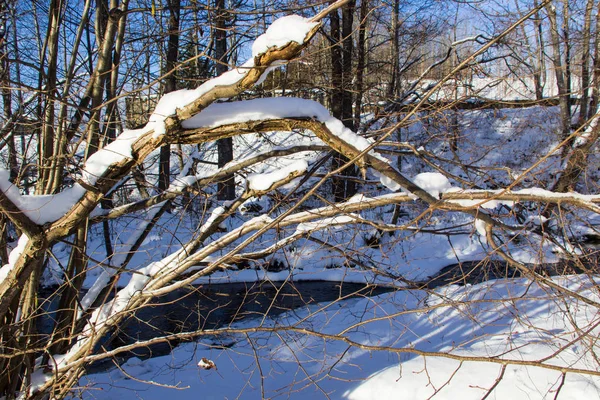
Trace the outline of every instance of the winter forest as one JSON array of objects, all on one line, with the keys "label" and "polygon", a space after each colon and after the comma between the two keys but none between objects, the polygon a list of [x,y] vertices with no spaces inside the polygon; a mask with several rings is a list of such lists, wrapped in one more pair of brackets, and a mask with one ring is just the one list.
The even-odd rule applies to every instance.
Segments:
[{"label": "winter forest", "polygon": [[0,399],[355,399],[600,399],[600,0],[0,0]]}]

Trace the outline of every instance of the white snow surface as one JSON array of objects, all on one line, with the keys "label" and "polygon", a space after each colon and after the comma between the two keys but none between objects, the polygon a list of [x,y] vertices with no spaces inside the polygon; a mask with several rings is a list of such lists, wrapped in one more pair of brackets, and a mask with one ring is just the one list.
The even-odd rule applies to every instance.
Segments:
[{"label": "white snow surface", "polygon": [[351,214],[347,214],[323,219],[315,221],[302,223],[298,224],[295,232],[307,232],[315,230],[322,229],[325,227],[334,227],[338,225],[343,225],[351,223],[356,220],[360,216]]},{"label": "white snow surface", "polygon": [[[164,121],[178,109],[186,106],[217,86],[231,85],[241,80],[254,65],[254,58],[251,58],[242,65],[206,82],[194,90],[184,89],[169,93],[161,97],[146,126],[142,129],[126,130],[122,133],[111,143],[93,154],[86,162],[82,170],[82,179],[85,184],[94,185],[98,178],[102,176],[110,165],[132,157],[131,151],[133,143],[145,134],[152,131],[155,137],[165,134],[165,126]],[[8,181],[9,172],[5,170],[0,170],[0,188],[18,208],[24,212],[34,223],[41,224],[56,221],[66,214],[71,207],[85,194],[86,190],[78,183],[56,195],[32,196],[24,196],[20,194],[18,189]],[[258,44],[253,45],[253,57],[265,51],[272,47],[282,46],[292,41],[299,43],[303,43],[307,33],[317,24],[302,17],[292,15],[278,19],[268,28],[266,33],[260,36],[254,41]],[[267,69],[260,79],[264,79],[271,69]]]},{"label": "white snow surface", "polygon": [[[506,354],[502,357],[524,358],[543,357],[574,336],[573,320],[581,327],[592,326],[598,317],[595,309],[572,299],[555,302],[548,292],[522,279],[436,289],[437,295],[414,290],[338,303],[318,313],[318,305],[305,308],[263,322],[285,327],[299,323],[333,334],[369,317],[385,316],[384,320],[370,322],[348,334],[362,343],[412,347],[433,351],[446,351],[462,355]],[[339,282],[381,283],[406,288],[395,276],[418,281],[434,275],[443,267],[458,262],[495,258],[479,235],[484,225],[474,225],[471,217],[435,214],[429,221],[434,228],[461,227],[448,236],[407,231],[382,235],[376,245],[366,243],[375,229],[358,225],[338,225],[353,221],[348,215],[265,233],[246,252],[267,248],[304,228],[324,228],[312,236],[340,251],[301,238],[273,254],[273,259],[284,260],[292,269],[274,273],[256,265],[248,269],[226,269],[196,280],[196,284],[267,281],[280,282],[324,279]],[[349,349],[345,344],[285,333],[281,342],[276,335],[251,333],[263,372],[266,398],[290,394],[292,398],[325,397],[311,382],[308,375],[332,398],[389,398],[406,393],[406,398],[429,398],[434,387],[441,390],[434,398],[481,398],[493,383],[501,367],[497,364],[465,362],[447,385],[443,385],[458,366],[454,360]],[[199,393],[208,398],[260,398],[261,381],[252,349],[243,338],[233,337],[231,351],[209,348],[211,341],[183,345],[168,356],[145,361],[130,359],[122,368],[135,379],[115,370],[82,378],[80,385],[90,385],[87,398],[197,398]],[[527,154],[535,160],[547,142],[538,142],[540,128],[536,123],[540,110],[498,110],[508,116],[493,119],[484,112],[463,114],[484,127],[464,131],[460,156],[483,166],[506,166],[517,177],[524,163],[516,160]],[[123,273],[118,287],[125,289],[117,300],[102,310],[99,321],[119,311],[132,294],[144,286],[146,277],[166,269],[181,254],[180,247],[223,211],[212,203],[188,226],[189,217],[180,212],[164,216],[131,261],[130,268],[144,274]],[[534,367],[508,367],[503,381],[488,398],[554,398],[561,373]],[[313,142],[314,136],[274,131],[262,137],[251,134],[239,136],[235,163],[269,149]],[[557,262],[560,258],[531,235],[524,240],[507,242],[507,251],[524,263]],[[460,190],[438,173],[424,172],[430,167],[417,165],[407,158],[402,170],[434,195]],[[598,378],[568,373],[559,398],[598,398]],[[267,99],[262,104],[249,102],[237,109],[232,122],[259,120],[268,114],[279,119],[278,104],[282,99]],[[553,362],[597,370],[583,342],[568,347]],[[255,166],[258,181],[306,156],[284,157]],[[543,181],[530,180],[514,192],[542,196],[575,196],[586,202],[599,197],[573,193],[560,195],[538,188]],[[584,277],[565,277],[553,279],[591,299],[597,298]],[[216,171],[216,166],[200,166],[193,176],[179,176],[169,190],[176,190]],[[392,212],[390,207],[362,212],[364,219],[388,223]],[[217,115],[221,105],[215,104],[210,111],[194,117],[208,123],[220,123],[231,115]],[[135,229],[120,219],[112,226],[123,244]],[[294,100],[300,114],[319,119],[319,107]],[[502,202],[478,200],[457,200],[460,204],[493,209]],[[101,236],[91,237],[92,258],[103,259]],[[225,223],[230,231],[251,218],[253,214],[232,217]],[[191,387],[181,391],[148,385],[136,379]],[[217,370],[200,371],[195,364],[204,357],[215,362]],[[357,195],[348,202],[364,202],[381,195],[379,191]],[[489,150],[498,137],[515,140],[505,148]],[[266,218],[271,202],[266,196],[257,200],[263,207],[259,218]],[[90,287],[102,268],[90,269],[85,286]],[[516,130],[515,114],[532,125]],[[403,310],[425,308],[423,312],[391,317]],[[232,325],[236,327],[258,326],[259,322],[248,320]],[[437,307],[441,295],[456,307]],[[436,142],[425,141],[428,151],[437,152]],[[422,204],[409,202],[401,206],[417,210]],[[216,262],[226,249],[203,261]],[[572,321],[565,317],[565,310],[575,314]],[[500,170],[494,178],[503,178],[506,170]],[[214,161],[212,153],[207,152],[207,161]],[[485,301],[467,305],[466,300]],[[460,169],[449,170],[460,177]]]},{"label": "white snow surface", "polygon": [[440,199],[440,194],[449,190],[452,186],[450,182],[447,177],[442,174],[438,172],[425,172],[417,175],[413,180],[413,182],[434,197]]},{"label": "white snow surface", "polygon": [[33,223],[42,224],[56,220],[63,216],[81,196],[85,193],[85,189],[81,185],[77,184],[56,195],[21,195],[18,188],[9,181],[9,171],[0,168],[0,189]]},{"label": "white snow surface", "polygon": [[324,123],[332,133],[359,150],[364,150],[374,142],[357,134],[344,126],[342,122],[333,117],[325,107],[316,101],[298,98],[285,98],[265,98],[228,103],[214,103],[195,116],[183,122],[182,126],[187,129],[198,128],[210,128],[222,125],[253,121],[270,120],[286,118],[312,118]]},{"label": "white snow surface", "polygon": [[295,160],[281,168],[271,172],[256,174],[249,174],[247,178],[249,188],[258,191],[265,191],[272,187],[275,183],[284,179],[290,175],[297,172],[301,173],[307,170],[308,166],[308,162],[305,160]]},{"label": "white snow surface", "polygon": [[[324,106],[315,101],[298,98],[285,98],[265,98],[228,103],[214,103],[195,116],[183,122],[182,126],[187,129],[202,128],[210,128],[223,125],[256,121],[271,120],[287,118],[312,118],[325,124],[330,132],[359,151],[365,150],[374,143],[371,139],[360,136],[344,126],[342,122],[332,116]],[[400,186],[390,179],[374,171],[375,175],[379,177],[382,184],[394,191],[398,190]],[[386,162],[390,162],[378,153],[370,150],[370,154]]]},{"label": "white snow surface", "polygon": [[317,26],[319,22],[312,22],[308,19],[297,15],[289,15],[278,19],[269,26],[266,32],[257,38],[252,45],[252,56],[254,57],[265,52],[272,47],[281,47],[291,42],[302,44],[310,30]]},{"label": "white snow surface", "polygon": [[0,284],[4,281],[10,272],[14,267],[17,261],[23,252],[29,240],[26,234],[22,234],[19,239],[16,247],[11,250],[9,254],[8,260],[8,264],[3,265],[0,269]]},{"label": "white snow surface", "polygon": [[[477,361],[461,362],[447,358],[361,349],[342,342],[278,329],[277,333],[222,334],[179,346],[169,355],[142,361],[133,357],[119,369],[84,376],[79,382],[85,399],[152,399],[168,397],[172,400],[197,399],[200,392],[203,398],[271,398],[280,395],[295,399],[316,398],[350,399],[354,400],[404,398],[415,400],[428,399],[480,399],[491,389],[501,370],[501,364]],[[474,357],[496,357],[506,360],[537,360],[548,356],[547,364],[594,370],[599,368],[590,352],[599,350],[595,341],[572,341],[579,330],[599,324],[600,318],[596,308],[573,298],[557,299],[548,296],[547,290],[524,279],[490,281],[482,284],[439,288],[430,293],[417,290],[392,292],[372,298],[361,298],[305,306],[272,318],[247,319],[227,327],[234,328],[295,326],[328,334],[336,334],[350,328],[343,336],[362,345],[385,346]],[[553,399],[561,385],[561,372],[536,366],[522,366],[509,363],[502,379],[489,395],[490,399]],[[600,399],[600,377],[568,372],[557,399]],[[582,275],[553,278],[554,282],[594,301],[600,300],[593,281]],[[213,361],[217,369],[205,370],[196,366],[204,358]],[[176,385],[180,390],[149,384],[148,380],[163,385]],[[224,343],[231,348],[210,347]],[[593,337],[600,333],[597,327],[592,332]]]}]

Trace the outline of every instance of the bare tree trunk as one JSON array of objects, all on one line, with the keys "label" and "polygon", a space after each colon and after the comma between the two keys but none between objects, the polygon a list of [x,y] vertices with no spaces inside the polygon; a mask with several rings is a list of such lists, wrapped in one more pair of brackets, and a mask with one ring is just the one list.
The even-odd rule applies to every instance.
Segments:
[{"label": "bare tree trunk", "polygon": [[[12,31],[14,57],[17,61],[20,57],[19,44],[16,25],[17,25],[16,19],[17,19],[15,7],[11,7],[10,11],[12,24],[14,28]],[[23,176],[23,172],[26,168],[27,160],[25,144],[25,137],[22,135],[20,142],[20,167],[17,179],[21,179]],[[16,97],[17,95],[17,115],[20,117],[23,113],[25,101],[21,90],[17,90]],[[14,78],[15,86],[22,87],[22,77],[19,63],[14,63]],[[33,132],[40,127],[38,123],[33,128]],[[24,187],[25,191],[29,194],[29,187]]]},{"label": "bare tree trunk", "polygon": [[387,94],[389,99],[394,100],[398,96],[399,76],[399,25],[398,21],[399,15],[399,8],[400,0],[395,0],[392,7],[391,24],[391,31],[392,45],[391,50],[392,54],[391,77]]},{"label": "bare tree trunk", "polygon": [[[570,95],[570,92],[567,86],[568,81],[565,67],[562,61],[561,40],[558,28],[556,9],[551,3],[546,8],[549,19],[553,53],[552,59],[555,70],[559,100],[561,120],[561,135],[563,140],[569,137],[571,128]],[[562,150],[562,158],[566,157],[570,147],[571,143],[566,143]]]},{"label": "bare tree trunk", "polygon": [[46,186],[50,172],[51,160],[54,153],[55,127],[54,123],[56,87],[57,75],[58,46],[59,30],[63,15],[62,16],[63,0],[52,0],[49,9],[49,21],[47,33],[46,52],[47,65],[44,83],[45,101],[44,118],[41,135],[38,146],[39,164],[40,171],[37,189],[37,194],[47,194]]},{"label": "bare tree trunk", "polygon": [[[564,60],[565,84],[568,95],[566,98],[568,102],[569,112],[570,117],[571,115],[571,109],[572,103],[571,99],[572,85],[571,60],[571,50],[570,27],[570,15],[569,0],[563,0],[563,20],[562,28],[563,32],[564,52],[565,53]],[[569,118],[570,123],[572,118]]]},{"label": "bare tree trunk", "polygon": [[[10,65],[6,38],[8,34],[6,23],[8,19],[9,11],[7,2],[3,1],[0,5],[0,84],[2,87],[2,95],[4,110],[4,125],[13,117],[12,112],[12,106],[10,74]],[[8,220],[3,215],[0,219],[0,261],[3,265],[8,262],[7,241],[7,236]],[[18,167],[16,157],[14,134],[11,134],[8,139],[8,149],[9,153],[8,162],[10,173],[11,182],[16,178]]]},{"label": "bare tree trunk", "polygon": [[[332,115],[341,120],[348,129],[354,129],[352,105],[353,74],[352,67],[353,40],[352,36],[355,1],[353,0],[343,6],[342,11],[341,28],[339,15],[336,10],[330,15],[331,37],[338,42],[331,47],[332,72],[332,94],[331,99]],[[355,166],[351,165],[341,172],[343,177],[332,180],[335,201],[339,201],[356,194],[356,185],[353,180],[343,178],[347,176],[356,176]],[[337,169],[349,161],[342,155],[336,153],[333,157],[332,168]]]},{"label": "bare tree trunk", "polygon": [[343,78],[342,49],[340,45],[341,36],[340,19],[338,11],[336,10],[329,15],[330,25],[330,36],[333,41],[330,46],[331,64],[332,69],[331,74],[331,91],[330,98],[331,112],[334,117],[339,119],[343,116],[342,102]]},{"label": "bare tree trunk", "polygon": [[354,129],[352,108],[353,88],[353,77],[352,60],[354,47],[353,38],[353,25],[355,6],[356,1],[354,0],[347,3],[342,9],[342,82],[343,88],[342,93],[342,120],[349,129]]},{"label": "bare tree trunk", "polygon": [[578,127],[583,125],[587,119],[588,113],[590,74],[589,68],[590,64],[590,54],[591,26],[592,13],[594,2],[594,0],[588,0],[586,4],[584,19],[584,25],[582,35],[581,73],[581,99],[579,111],[579,116],[577,124]]},{"label": "bare tree trunk", "polygon": [[89,13],[91,5],[91,0],[87,0],[84,5],[82,13],[82,17],[76,35],[70,62],[66,73],[65,82],[62,89],[61,106],[59,113],[59,120],[56,129],[56,145],[54,151],[54,155],[50,163],[48,175],[48,180],[45,191],[49,193],[54,193],[62,186],[64,169],[66,162],[67,145],[68,141],[66,131],[68,125],[67,118],[69,102],[69,97],[71,94],[71,85],[74,77],[78,51],[81,43],[81,38],[89,20]]},{"label": "bare tree trunk", "polygon": [[[110,81],[107,87],[107,98],[108,106],[106,112],[106,119],[105,132],[103,136],[108,143],[112,142],[116,138],[118,125],[120,125],[121,121],[117,105],[117,92],[119,73],[120,60],[124,41],[127,16],[126,12],[128,8],[129,0],[122,0],[122,6],[123,16],[119,21],[115,42],[115,47],[113,52],[111,73],[110,74]],[[110,232],[110,225],[108,221],[104,221],[103,226],[104,242],[107,260],[110,260],[113,255],[113,249]],[[111,198],[106,198],[101,201],[101,207],[104,209],[109,209],[113,207]]]},{"label": "bare tree trunk", "polygon": [[[177,90],[177,79],[175,71],[178,60],[180,13],[180,0],[168,0],[169,15],[168,34],[167,52],[166,57],[165,71],[168,75],[165,80],[163,93],[168,93]],[[169,187],[170,181],[170,167],[171,145],[166,145],[160,148],[159,167],[159,173],[158,188],[160,192],[164,191]]]},{"label": "bare tree trunk", "polygon": [[30,378],[33,368],[35,353],[25,351],[31,347],[39,347],[39,343],[36,343],[35,335],[37,306],[37,291],[45,254],[47,247],[45,241],[31,238],[28,249],[34,252],[28,254],[30,259],[22,261],[28,263],[28,273],[20,277],[19,282],[14,283],[12,289],[8,291],[8,297],[0,311],[0,321],[3,321],[2,342],[8,344],[0,349],[0,355],[7,352],[9,356],[0,360],[0,366],[3,372],[0,376],[0,394],[8,399],[14,399],[16,392],[21,391],[30,384]]},{"label": "bare tree trunk", "polygon": [[86,247],[88,230],[88,220],[85,220],[83,225],[78,228],[72,248],[67,268],[65,274],[68,278],[65,283],[65,286],[61,294],[58,309],[50,350],[54,354],[63,354],[68,348],[73,337],[77,315],[79,294],[85,277],[84,273],[87,265]]},{"label": "bare tree trunk", "polygon": [[8,264],[8,248],[7,244],[8,240],[7,241],[8,235],[8,226],[9,220],[5,216],[1,215],[0,218],[0,262],[4,265]]},{"label": "bare tree trunk", "polygon": [[[545,62],[543,30],[541,16],[538,11],[535,15],[534,19],[536,46],[537,46],[536,51],[537,61],[535,66],[533,75],[536,99],[541,101],[544,97],[545,76],[546,72]],[[537,8],[537,1],[534,3]]]},{"label": "bare tree trunk", "polygon": [[[538,11],[533,18],[534,34],[535,45],[531,40],[524,24],[520,26],[521,36],[528,50],[527,55],[528,62],[526,63],[532,72],[532,75],[536,100],[543,100],[543,91],[544,83],[543,74],[545,74],[544,52],[543,45],[543,33],[540,15]],[[515,0],[515,7],[519,10],[519,14],[523,15],[520,9],[518,0]],[[534,0],[534,6],[538,8],[538,1]]]},{"label": "bare tree trunk", "polygon": [[[225,6],[225,0],[215,0],[215,31],[214,35],[215,39],[215,58],[217,62],[216,69],[217,76],[228,71],[227,27],[226,25],[227,13]],[[233,139],[230,137],[217,140],[218,158],[218,167],[221,168],[229,162],[233,160]],[[218,183],[218,200],[231,200],[235,198],[235,176],[231,176]]]},{"label": "bare tree trunk", "polygon": [[[544,93],[543,93],[546,81],[546,62],[544,49],[545,45],[541,13],[537,11],[534,18],[534,22],[536,29],[537,55],[537,69],[534,75],[534,79],[536,87],[536,99],[541,101],[544,97]],[[533,5],[537,8],[539,6],[537,0],[535,0]]]},{"label": "bare tree trunk", "polygon": [[357,59],[356,76],[356,94],[354,114],[354,130],[357,130],[360,125],[360,122],[362,110],[362,101],[364,93],[364,73],[366,61],[366,38],[367,22],[369,2],[368,0],[361,0],[360,13],[360,24],[358,32]]},{"label": "bare tree trunk", "polygon": [[595,31],[593,41],[594,45],[594,53],[592,67],[592,78],[590,100],[590,105],[589,105],[587,118],[590,119],[594,116],[597,111],[599,102],[600,82],[600,2],[596,11],[596,18]]},{"label": "bare tree trunk", "polygon": [[110,76],[110,69],[112,65],[112,54],[114,43],[116,33],[122,13],[118,8],[118,0],[110,0],[110,5],[105,2],[107,0],[97,1],[96,16],[96,31],[100,31],[104,34],[98,37],[100,52],[99,50],[98,60],[91,98],[91,105],[92,113],[90,117],[91,121],[88,128],[88,142],[86,150],[86,159],[93,154],[99,149],[101,144],[100,131],[100,120],[101,114],[100,109],[103,103],[103,96],[106,91],[106,84],[109,80]]},{"label": "bare tree trunk", "polygon": [[[9,12],[7,2],[0,2],[0,84],[2,87],[2,95],[4,111],[4,125],[13,117],[12,112],[12,104],[10,74],[10,65],[6,38],[8,34],[6,24]],[[7,239],[8,235],[8,219],[0,215],[0,262],[4,265],[8,263]],[[4,140],[8,140],[8,166],[10,173],[10,178],[13,183],[18,174],[18,169],[15,146],[14,133]]]},{"label": "bare tree trunk", "polygon": [[122,0],[122,6],[123,15],[118,24],[117,34],[116,35],[112,60],[112,66],[110,76],[110,82],[107,86],[107,100],[109,103],[107,109],[107,122],[104,136],[109,143],[113,141],[117,135],[118,127],[122,124],[116,101],[118,89],[119,70],[125,35],[125,29],[127,21],[127,11],[129,3],[129,0]]},{"label": "bare tree trunk", "polygon": [[[331,45],[331,56],[332,74],[331,80],[332,84],[330,97],[331,113],[336,118],[342,120],[343,116],[343,53],[340,43],[341,37],[340,18],[337,10],[330,14],[330,36],[335,41]],[[332,180],[334,199],[336,201],[345,197],[345,185],[342,179],[334,177]],[[340,154],[334,154],[332,161],[332,169],[337,169],[346,161]]]},{"label": "bare tree trunk", "polygon": [[[8,19],[8,11],[6,3],[2,2],[0,5],[0,15],[2,27],[0,31],[0,85],[2,86],[3,114],[5,121],[9,121],[12,117],[12,97],[10,73],[10,65],[8,59],[8,52],[6,48],[7,41],[6,40],[6,22]],[[14,181],[18,174],[18,169],[15,145],[15,137],[12,133],[8,138],[8,165],[11,181]]]}]

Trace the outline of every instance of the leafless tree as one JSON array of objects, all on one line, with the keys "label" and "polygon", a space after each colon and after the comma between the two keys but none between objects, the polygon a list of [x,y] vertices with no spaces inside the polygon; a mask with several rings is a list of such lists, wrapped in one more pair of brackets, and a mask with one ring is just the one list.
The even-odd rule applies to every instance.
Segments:
[{"label": "leafless tree", "polygon": [[[509,246],[518,240],[530,243],[531,249],[547,242],[562,250],[566,259],[592,275],[595,271],[594,258],[581,247],[576,250],[568,223],[583,213],[600,213],[600,196],[591,190],[584,196],[566,190],[578,187],[600,132],[596,115],[573,130],[570,124],[570,94],[561,56],[558,16],[549,0],[534,4],[493,37],[458,38],[417,74],[410,69],[423,58],[420,53],[400,64],[399,1],[392,4],[391,36],[376,43],[388,43],[393,59],[381,91],[384,110],[366,124],[359,124],[368,81],[366,71],[377,50],[369,47],[368,25],[377,7],[373,2],[345,0],[323,3],[307,23],[306,37],[259,49],[246,64],[229,67],[233,62],[227,40],[229,11],[223,0],[207,3],[201,12],[214,15],[213,58],[217,75],[186,100],[137,129],[124,130],[119,96],[162,81],[164,93],[174,95],[180,68],[197,60],[181,60],[179,40],[197,19],[201,6],[178,0],[165,2],[89,1],[70,11],[62,0],[50,0],[46,24],[37,28],[41,41],[38,64],[27,66],[38,76],[29,84],[18,78],[19,91],[34,94],[39,127],[38,144],[35,197],[30,197],[29,183],[12,176],[0,177],[4,240],[9,229],[21,237],[6,260],[0,283],[0,369],[0,396],[38,398],[67,396],[91,363],[148,343],[127,344],[111,350],[98,349],[101,342],[138,310],[160,296],[189,285],[201,277],[244,263],[258,263],[306,237],[343,255],[348,264],[390,275],[379,266],[361,262],[360,256],[318,238],[318,233],[332,226],[375,229],[366,246],[374,245],[387,233],[424,232],[449,236],[448,230],[435,224],[439,219],[461,217],[470,230],[477,231],[490,252],[509,267],[561,299],[573,299],[596,308],[599,304],[516,259]],[[557,72],[561,114],[561,139],[514,173],[508,165],[484,165],[461,157],[458,139],[451,156],[431,149],[447,140],[447,112],[472,106],[467,94],[432,102],[450,82],[456,82],[465,70],[478,68],[489,54],[531,17],[540,18],[542,9],[547,12]],[[315,102],[286,98],[224,102],[254,91],[272,67],[284,65],[292,71],[304,51],[319,49],[329,55],[331,92],[331,115]],[[188,239],[155,262],[136,268],[128,264],[167,210],[176,205],[183,211],[188,197],[195,195],[206,211]],[[598,374],[597,368],[558,367],[545,359],[530,361],[513,358],[460,356],[449,352],[425,352],[409,347],[379,347],[355,342],[345,331],[337,334],[294,327],[229,329],[229,333],[290,332],[339,341],[355,347],[502,365],[501,381],[506,365],[529,365],[569,373]],[[38,290],[56,247],[68,248],[67,264],[62,269],[64,283],[52,295],[58,303],[51,334],[37,332],[37,325],[46,310],[38,302]],[[239,159],[233,159],[234,141],[255,134],[268,142],[270,133],[284,131],[292,137],[313,136],[316,142],[258,151]],[[395,168],[387,157],[411,158],[411,164],[429,167],[459,185],[458,190],[436,193]],[[318,151],[312,164],[302,163],[264,185],[246,177],[265,162]],[[12,87],[5,43],[0,41],[4,115],[3,137],[9,149],[17,149],[12,121],[15,108],[6,89]],[[281,115],[198,122],[195,118],[251,107],[256,104],[278,105]],[[272,208],[224,229],[224,223],[234,220],[249,200],[270,195]],[[101,222],[104,227],[106,259],[96,260],[88,247],[90,233]],[[135,221],[130,238],[111,244],[110,225],[128,218]],[[383,209],[401,205],[411,208],[409,219],[400,223],[397,212],[389,221],[360,214],[368,211],[389,217]],[[145,26],[136,30],[132,23],[164,12],[168,19],[167,30]],[[203,175],[194,171],[200,163],[209,163],[205,148],[217,144],[217,168]],[[154,338],[151,342],[194,338],[219,332],[202,329]],[[152,67],[156,39],[167,48],[164,69]],[[172,145],[187,146],[185,164],[169,165]],[[536,179],[551,190],[521,190],[526,179]],[[427,284],[393,276],[410,290],[427,289]],[[84,278],[95,268],[100,270],[88,292],[82,292]],[[143,80],[139,88],[131,81],[141,73],[165,75]],[[583,327],[576,340],[593,339],[593,327]],[[399,129],[412,130],[410,140],[398,141],[394,136]],[[325,32],[324,47],[310,44],[321,30]],[[16,153],[5,166],[22,170]],[[312,7],[289,3],[290,11],[306,11]],[[540,168],[557,180],[537,178]],[[265,243],[258,239],[269,232],[278,233]],[[466,42],[474,45],[468,52],[457,52]],[[158,178],[143,173],[157,166]],[[483,158],[491,149],[478,149],[476,156]],[[502,201],[502,207],[488,208],[490,201]],[[339,175],[358,168],[364,176],[352,174]],[[363,195],[350,198],[359,184]],[[560,152],[565,163],[553,167]],[[236,174],[246,186],[235,188]],[[63,210],[50,212],[44,202]],[[593,15],[588,6],[585,16],[590,22]],[[120,278],[129,279],[124,286],[117,286]],[[324,190],[333,181],[333,194]],[[465,280],[465,274],[447,281]],[[591,85],[597,85],[595,69]],[[442,76],[432,79],[434,69]]]}]

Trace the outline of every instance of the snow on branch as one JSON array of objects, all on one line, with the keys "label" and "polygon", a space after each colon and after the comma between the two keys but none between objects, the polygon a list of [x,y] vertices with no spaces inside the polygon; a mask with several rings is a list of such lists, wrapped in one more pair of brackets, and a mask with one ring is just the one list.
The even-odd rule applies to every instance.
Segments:
[{"label": "snow on branch", "polygon": [[562,194],[545,191],[541,189],[529,189],[519,192],[501,191],[488,191],[486,197],[481,197],[474,191],[465,192],[465,196],[486,201],[474,202],[444,201],[449,197],[445,195],[440,197],[440,194],[461,189],[450,188],[448,180],[440,174],[432,174],[443,178],[440,185],[431,182],[432,176],[422,176],[413,181],[405,177],[391,166],[387,160],[370,149],[376,144],[372,140],[361,137],[343,126],[341,122],[331,116],[327,110],[318,103],[309,100],[290,98],[268,98],[228,104],[233,112],[228,113],[225,104],[214,104],[201,113],[184,123],[183,127],[190,129],[182,133],[186,141],[192,142],[227,137],[246,131],[261,132],[280,130],[309,129],[333,149],[343,154],[364,168],[368,166],[374,169],[383,184],[396,191],[401,187],[435,207],[466,212],[488,224],[501,225],[506,228],[516,228],[505,226],[476,208],[488,203],[486,207],[493,208],[492,199],[507,201],[520,198],[544,202],[565,202],[575,204],[596,212],[600,210],[594,203],[598,200],[595,196],[585,196],[575,193]]},{"label": "snow on branch", "polygon": [[235,160],[227,164],[222,168],[214,173],[208,174],[199,174],[177,177],[166,191],[158,195],[132,203],[117,207],[113,209],[107,210],[96,209],[90,221],[92,223],[97,223],[109,219],[114,219],[130,213],[143,210],[165,201],[174,199],[178,196],[194,188],[199,188],[205,185],[211,184],[243,169],[252,166],[269,159],[287,156],[299,153],[313,151],[327,151],[329,147],[322,145],[299,145],[278,149],[274,149],[247,157],[240,160]]},{"label": "snow on branch", "polygon": [[[6,280],[0,283],[0,316],[5,314],[19,292],[14,289],[23,287],[24,283],[49,245],[71,233],[86,219],[111,189],[130,173],[133,167],[142,162],[155,150],[167,143],[167,137],[174,138],[181,129],[181,122],[200,112],[216,100],[235,96],[257,84],[268,72],[269,68],[295,58],[303,50],[319,28],[320,22],[292,16],[294,32],[287,29],[287,24],[279,23],[276,28],[269,31],[260,49],[261,53],[256,55],[241,66],[210,81],[193,91],[178,92],[161,101],[150,122],[142,129],[126,130],[111,143],[92,155],[84,165],[75,184],[55,195],[43,197],[37,196],[24,197],[7,179],[1,179],[0,188],[4,193],[0,196],[0,209],[9,213],[17,226],[28,234],[40,232],[40,237],[32,236],[18,260],[10,270]],[[61,377],[56,377],[48,380],[34,390],[43,390]],[[79,355],[88,350],[85,346],[73,349]],[[23,210],[31,211],[39,215],[28,215]],[[39,228],[40,224],[45,224],[43,235]],[[93,345],[94,339],[87,343]]]},{"label": "snow on branch", "polygon": [[[213,209],[210,216],[199,229],[197,237],[172,254],[135,271],[128,284],[115,295],[114,299],[102,305],[92,313],[76,344],[61,361],[59,369],[67,368],[69,360],[75,360],[81,352],[85,352],[87,348],[97,335],[117,323],[135,304],[142,305],[155,295],[152,291],[153,287],[161,288],[166,284],[191,267],[190,260],[196,248],[201,245],[203,241],[211,235],[221,223],[227,217],[249,198],[262,195],[267,191],[254,190],[250,188],[239,198],[232,203]],[[80,314],[87,310],[110,279],[110,272],[100,276],[91,290],[91,294],[82,300],[82,308]],[[288,183],[303,173],[303,171],[293,170],[287,175],[271,185],[268,190],[272,190]],[[204,246],[213,252],[218,250],[218,240]],[[269,223],[270,219],[267,216],[253,219],[254,223]],[[230,235],[226,235],[234,241],[238,238]]]},{"label": "snow on branch", "polygon": [[[181,133],[185,142],[192,142],[210,140],[231,136],[246,131],[258,131],[291,130],[295,128],[293,119],[308,119],[305,124],[299,121],[299,128],[310,129],[327,145],[332,146],[333,141],[337,141],[354,150],[361,152],[373,146],[375,142],[370,139],[362,137],[344,126],[342,122],[332,116],[326,108],[316,101],[297,98],[264,98],[223,104],[213,104],[195,116],[182,123],[182,127],[188,130]],[[385,179],[381,181],[392,190],[397,190],[399,186]],[[379,159],[383,162],[389,163],[389,161],[374,151],[370,151],[370,155]],[[314,122],[324,125],[327,135],[323,134],[324,129],[318,129]],[[362,159],[355,160],[359,166],[364,167]],[[334,147],[335,150],[344,153],[342,149]]]},{"label": "snow on branch", "polygon": [[13,203],[16,209],[29,218],[30,222],[21,217],[22,225],[44,224],[50,222],[56,222],[51,228],[60,231],[56,236],[61,236],[75,227],[82,217],[90,212],[115,183],[125,176],[134,165],[140,162],[155,149],[165,143],[164,133],[173,134],[180,129],[181,122],[198,113],[217,99],[230,98],[260,82],[268,72],[268,67],[295,58],[315,34],[320,23],[297,16],[288,16],[276,21],[267,31],[257,39],[252,58],[240,66],[208,81],[194,90],[182,90],[169,93],[161,98],[147,125],[143,129],[126,130],[111,143],[91,156],[82,169],[80,181],[56,195],[46,196],[22,196],[15,187],[2,176],[0,180],[0,188],[5,194],[0,200],[0,206],[11,208],[8,200]]},{"label": "snow on branch", "polygon": [[[264,251],[273,251],[308,232],[325,228],[332,225],[368,223],[355,213],[361,210],[378,207],[389,204],[411,201],[412,197],[405,193],[391,193],[374,198],[360,196],[353,198],[346,202],[334,205],[291,214],[280,220],[276,221],[264,216],[252,219],[239,227],[215,240],[196,252],[191,251],[195,247],[191,243],[162,260],[151,264],[134,276],[129,285],[120,291],[114,300],[97,310],[86,329],[87,334],[80,338],[80,343],[68,354],[74,354],[85,349],[85,344],[91,333],[99,334],[103,328],[114,323],[121,317],[127,306],[134,305],[192,282],[199,277],[210,273],[220,266],[218,259],[206,267],[187,278],[170,285],[163,286],[185,272],[193,269],[203,261],[211,260],[211,255],[249,233],[275,224],[279,228],[295,225],[299,228],[291,237],[284,239]],[[454,200],[459,198],[468,199],[479,196],[480,190],[451,193]],[[208,222],[211,227],[219,223],[219,218],[225,214],[222,210],[215,210],[217,215]],[[59,365],[59,369],[68,368],[69,357],[65,357],[64,364]],[[514,198],[532,195],[526,193],[522,194],[513,194]],[[202,230],[207,231],[205,222]]]}]

